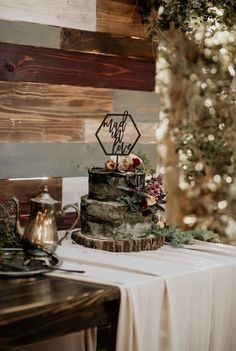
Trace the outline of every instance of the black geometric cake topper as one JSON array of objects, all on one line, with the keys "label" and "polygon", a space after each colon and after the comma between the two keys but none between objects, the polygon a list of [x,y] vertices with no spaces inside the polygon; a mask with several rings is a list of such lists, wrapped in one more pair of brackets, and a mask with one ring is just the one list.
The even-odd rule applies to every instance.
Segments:
[{"label": "black geometric cake topper", "polygon": [[95,134],[106,156],[107,155],[114,155],[118,156],[120,155],[124,156],[130,154],[141,135],[131,115],[126,111],[122,114],[107,114],[103,120],[100,126]]}]

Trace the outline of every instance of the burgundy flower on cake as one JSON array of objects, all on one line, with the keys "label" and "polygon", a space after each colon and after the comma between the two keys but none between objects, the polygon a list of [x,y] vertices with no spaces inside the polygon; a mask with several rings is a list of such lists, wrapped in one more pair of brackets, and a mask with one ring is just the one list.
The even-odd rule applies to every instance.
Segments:
[{"label": "burgundy flower on cake", "polygon": [[152,197],[157,198],[166,192],[164,192],[163,181],[163,177],[162,175],[158,175],[158,176],[155,177],[155,176],[150,179],[152,180],[150,180],[145,188],[145,193],[150,196],[154,196]]},{"label": "burgundy flower on cake", "polygon": [[164,211],[164,208],[161,206],[166,203],[165,199],[166,195],[163,185],[163,177],[160,173],[158,176],[153,176],[145,187],[144,189],[144,193],[146,196],[147,204],[151,207],[153,206],[158,210]]},{"label": "burgundy flower on cake", "polygon": [[144,216],[146,217],[152,214],[152,212],[150,208],[146,199],[142,199],[140,202],[140,206],[139,208],[143,215]]},{"label": "burgundy flower on cake", "polygon": [[117,172],[125,174],[133,173],[133,176],[127,178],[127,185],[117,187],[126,192],[126,195],[123,196],[123,201],[134,211],[138,211],[142,212],[143,216],[148,216],[154,214],[158,211],[165,211],[162,205],[166,203],[165,199],[166,195],[163,184],[163,175],[151,175],[149,179],[146,179],[145,184],[141,181],[140,174],[147,174],[142,167],[143,163],[142,159],[134,154],[129,154],[131,155],[125,156],[113,157],[105,163],[105,171],[113,172]]},{"label": "burgundy flower on cake", "polygon": [[132,163],[133,167],[136,167],[141,164],[141,160],[137,157],[133,157],[135,158],[132,158]]}]

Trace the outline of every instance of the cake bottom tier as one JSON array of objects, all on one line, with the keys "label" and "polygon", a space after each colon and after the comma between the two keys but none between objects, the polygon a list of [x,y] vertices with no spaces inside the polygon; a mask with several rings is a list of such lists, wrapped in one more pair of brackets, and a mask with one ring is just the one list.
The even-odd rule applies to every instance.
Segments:
[{"label": "cake bottom tier", "polygon": [[81,197],[81,233],[94,238],[119,240],[126,239],[136,239],[146,237],[152,226],[152,216],[144,217],[141,212],[133,212],[128,209],[126,205],[119,202],[107,202],[90,199],[86,196]]}]

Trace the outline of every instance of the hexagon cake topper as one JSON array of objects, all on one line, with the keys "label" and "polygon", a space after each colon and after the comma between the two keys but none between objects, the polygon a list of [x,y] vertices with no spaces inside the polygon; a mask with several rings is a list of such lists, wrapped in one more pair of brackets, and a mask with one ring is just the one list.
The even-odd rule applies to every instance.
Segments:
[{"label": "hexagon cake topper", "polygon": [[127,110],[122,114],[107,114],[95,134],[106,156],[107,155],[111,155],[122,156],[129,155],[133,149],[141,135],[132,117]]}]

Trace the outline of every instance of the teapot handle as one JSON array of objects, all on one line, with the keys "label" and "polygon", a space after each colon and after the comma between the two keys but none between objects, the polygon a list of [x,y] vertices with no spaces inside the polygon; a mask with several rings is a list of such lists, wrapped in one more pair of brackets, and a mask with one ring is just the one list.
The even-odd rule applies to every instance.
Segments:
[{"label": "teapot handle", "polygon": [[22,238],[24,233],[24,229],[20,224],[20,207],[19,200],[14,196],[10,199],[15,203],[16,209],[16,227],[18,235]]},{"label": "teapot handle", "polygon": [[70,234],[75,227],[79,221],[80,217],[80,214],[78,206],[72,204],[68,204],[64,206],[60,212],[60,213],[63,217],[65,215],[65,211],[69,208],[73,208],[76,212],[76,216],[75,220],[69,229],[67,229],[65,235],[59,240],[58,244],[60,245],[63,240]]}]

